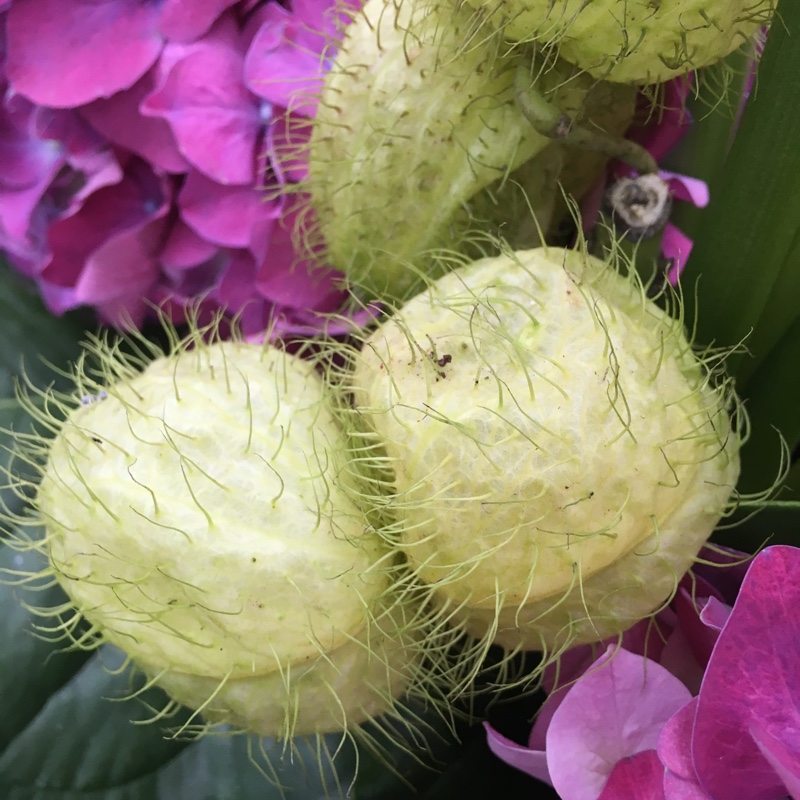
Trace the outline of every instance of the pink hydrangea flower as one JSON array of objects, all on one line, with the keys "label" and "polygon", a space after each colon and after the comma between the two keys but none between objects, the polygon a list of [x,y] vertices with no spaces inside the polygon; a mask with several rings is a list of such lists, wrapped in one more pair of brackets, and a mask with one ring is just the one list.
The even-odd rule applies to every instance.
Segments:
[{"label": "pink hydrangea flower", "polygon": [[779,800],[800,797],[800,624],[796,612],[800,598],[800,548],[773,545],[747,563],[733,551],[703,554],[725,567],[698,566],[684,578],[672,603],[651,621],[641,621],[618,641],[607,642],[599,659],[591,646],[578,647],[564,655],[557,671],[549,668],[544,685],[549,694],[525,746],[513,743],[487,724],[488,746],[503,760],[553,786],[563,800]]},{"label": "pink hydrangea flower", "polygon": [[82,305],[95,308],[103,322],[122,327],[142,324],[153,305],[164,305],[179,320],[186,305],[202,299],[203,312],[222,311],[239,317],[245,336],[312,334],[324,326],[340,331],[346,322],[330,322],[346,301],[338,276],[294,243],[293,232],[302,209],[303,196],[285,189],[305,176],[305,166],[296,155],[309,136],[316,96],[342,30],[359,0],[161,0],[12,0],[0,6],[0,28],[5,44],[0,54],[0,245],[13,265],[36,281],[47,304],[57,314]]}]

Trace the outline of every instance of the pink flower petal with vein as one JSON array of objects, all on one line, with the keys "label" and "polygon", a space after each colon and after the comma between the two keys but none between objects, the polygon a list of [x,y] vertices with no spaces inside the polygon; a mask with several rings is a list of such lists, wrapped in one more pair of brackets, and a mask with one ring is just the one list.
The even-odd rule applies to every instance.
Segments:
[{"label": "pink flower petal with vein", "polygon": [[553,716],[546,737],[549,770],[554,787],[563,800],[596,800],[616,763],[623,759],[645,750],[655,749],[660,732],[665,722],[691,699],[690,691],[676,678],[657,663],[613,646],[571,688]]}]

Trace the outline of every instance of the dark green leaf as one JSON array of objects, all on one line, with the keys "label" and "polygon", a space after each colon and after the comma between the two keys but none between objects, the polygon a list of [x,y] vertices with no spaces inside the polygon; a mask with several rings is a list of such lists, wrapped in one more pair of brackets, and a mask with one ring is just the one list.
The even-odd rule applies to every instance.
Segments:
[{"label": "dark green leaf", "polygon": [[[703,225],[697,236],[685,286],[690,320],[697,311],[697,339],[702,344],[735,345],[755,331],[749,342],[752,358],[736,357],[730,363],[742,386],[797,315],[800,284],[800,259],[792,257],[800,223],[800,152],[793,132],[800,130],[800,48],[796,47],[800,31],[800,3],[780,2],[781,21],[771,31],[760,69],[757,89],[748,104],[720,179],[712,187],[712,202],[703,214]],[[697,306],[694,299],[693,280],[697,279]]]},{"label": "dark green leaf", "polygon": [[[79,343],[84,334],[85,315],[72,315],[60,318],[47,313],[33,287],[10,271],[6,265],[0,264],[0,367],[0,477],[9,466],[9,438],[3,431],[29,431],[29,419],[15,398],[15,385],[23,372],[35,386],[44,387],[62,380],[50,365],[64,371],[80,352]],[[11,513],[18,513],[24,504],[14,493],[4,488],[0,488],[0,503],[6,503]]]}]

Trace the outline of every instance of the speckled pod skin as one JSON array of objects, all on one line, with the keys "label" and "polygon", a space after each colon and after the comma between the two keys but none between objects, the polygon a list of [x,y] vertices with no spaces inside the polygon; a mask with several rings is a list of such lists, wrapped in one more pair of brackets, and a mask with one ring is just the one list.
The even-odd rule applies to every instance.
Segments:
[{"label": "speckled pod skin", "polygon": [[483,9],[492,24],[502,29],[504,36],[513,41],[532,41],[556,47],[561,57],[600,79],[618,82],[643,84],[661,82],[717,62],[750,40],[762,26],[769,22],[775,10],[776,0],[608,0],[468,0],[474,7]]},{"label": "speckled pod skin", "polygon": [[715,387],[685,339],[682,326],[647,299],[640,285],[599,261],[581,253],[549,247],[482,260],[446,276],[404,306],[369,337],[358,356],[352,380],[357,418],[383,445],[394,485],[382,500],[393,519],[384,534],[404,550],[410,566],[454,625],[506,647],[548,651],[617,634],[665,603],[723,513],[738,476],[738,437],[729,416],[731,395]]},{"label": "speckled pod skin", "polygon": [[[345,438],[327,403],[325,388],[313,364],[272,347],[233,342],[204,343],[198,338],[192,346],[154,360],[143,372],[110,379],[101,396],[71,412],[52,443],[35,504],[48,533],[44,544],[53,574],[99,636],[123,649],[141,669],[191,708],[202,708],[207,717],[268,736],[283,737],[342,729],[387,711],[406,687],[415,661],[414,634],[403,629],[403,613],[388,598],[392,557],[339,482]],[[114,363],[113,350],[107,350],[106,366]]]},{"label": "speckled pod skin", "polygon": [[[423,254],[438,247],[462,252],[465,231],[494,224],[482,225],[488,204],[479,199],[473,209],[469,204],[482,190],[492,186],[495,207],[503,207],[500,182],[539,153],[547,174],[551,152],[558,167],[560,152],[547,150],[552,141],[535,132],[514,103],[514,71],[519,64],[530,66],[532,83],[568,115],[588,115],[595,126],[624,131],[633,113],[633,93],[596,82],[570,67],[557,64],[534,66],[530,50],[505,56],[501,38],[488,32],[471,8],[426,0],[369,0],[350,25],[331,71],[327,74],[310,144],[308,185],[327,262],[342,270],[355,289],[370,297],[401,299],[408,296],[432,267]],[[552,179],[527,183],[529,202],[523,211],[529,219],[531,207],[544,216],[538,224],[547,229],[547,211],[558,188]]]}]

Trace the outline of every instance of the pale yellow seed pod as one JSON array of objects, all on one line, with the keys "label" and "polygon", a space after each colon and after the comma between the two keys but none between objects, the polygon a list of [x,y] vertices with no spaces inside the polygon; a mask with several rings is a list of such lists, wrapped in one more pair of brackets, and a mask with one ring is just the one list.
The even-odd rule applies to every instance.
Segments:
[{"label": "pale yellow seed pod", "polygon": [[[342,729],[388,710],[407,686],[416,659],[415,636],[404,628],[403,616],[386,593],[391,583],[391,555],[340,482],[345,438],[326,401],[324,384],[312,364],[272,347],[233,342],[204,343],[199,335],[173,353],[153,361],[142,373],[124,375],[71,412],[52,443],[35,503],[47,531],[45,546],[55,576],[101,638],[122,648],[137,665],[192,708],[202,708],[211,720],[228,722],[263,735],[284,737]],[[102,352],[108,366],[117,356],[111,348]]]},{"label": "pale yellow seed pod", "polygon": [[773,16],[777,0],[613,0],[476,0],[467,0],[471,5],[484,11],[492,24],[500,28],[508,39],[520,42],[534,42],[555,47],[562,58],[600,79],[630,84],[659,83],[715,63],[747,43]]},{"label": "pale yellow seed pod", "polygon": [[510,648],[550,650],[619,633],[666,602],[720,518],[737,480],[739,439],[729,416],[729,395],[717,387],[686,341],[681,323],[661,312],[633,279],[582,253],[549,247],[482,260],[446,276],[406,304],[367,339],[357,360],[353,381],[356,412],[384,446],[395,490],[381,500],[395,518],[384,534],[401,545],[414,572],[462,628]]}]

